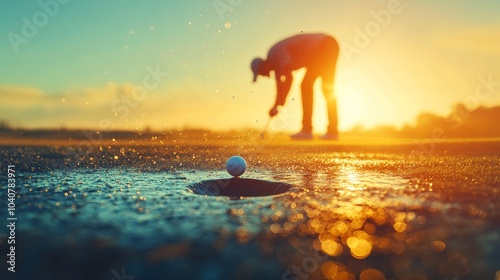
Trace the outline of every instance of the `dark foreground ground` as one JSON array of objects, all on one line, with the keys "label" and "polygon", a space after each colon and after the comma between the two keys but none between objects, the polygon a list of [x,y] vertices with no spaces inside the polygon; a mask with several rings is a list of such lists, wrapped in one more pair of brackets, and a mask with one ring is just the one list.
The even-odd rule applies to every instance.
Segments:
[{"label": "dark foreground ground", "polygon": [[[271,141],[220,141],[216,143],[179,141],[162,142],[154,140],[137,142],[112,141],[89,144],[46,142],[16,144],[8,143],[1,147],[0,220],[7,225],[7,164],[16,164],[16,273],[7,272],[9,230],[4,226],[0,233],[0,279],[297,279],[500,279],[500,141],[451,141],[443,143],[428,142],[422,147],[413,142],[383,141],[369,144],[349,141],[295,143]],[[247,177],[291,183],[297,187],[285,195],[260,198],[218,198],[198,196],[185,191],[185,187],[196,181],[225,177],[224,168],[226,159],[235,154],[243,156],[249,164]]]}]

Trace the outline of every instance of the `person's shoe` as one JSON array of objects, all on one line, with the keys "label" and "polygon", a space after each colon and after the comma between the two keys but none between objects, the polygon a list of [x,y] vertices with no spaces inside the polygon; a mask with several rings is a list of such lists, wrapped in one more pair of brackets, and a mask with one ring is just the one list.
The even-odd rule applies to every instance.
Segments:
[{"label": "person's shoe", "polygon": [[327,133],[320,137],[320,139],[325,140],[338,140],[339,138],[339,137],[338,133],[333,133],[327,132]]},{"label": "person's shoe", "polygon": [[313,135],[312,132],[302,131],[299,132],[295,134],[291,135],[291,139],[294,140],[311,140],[313,139]]}]

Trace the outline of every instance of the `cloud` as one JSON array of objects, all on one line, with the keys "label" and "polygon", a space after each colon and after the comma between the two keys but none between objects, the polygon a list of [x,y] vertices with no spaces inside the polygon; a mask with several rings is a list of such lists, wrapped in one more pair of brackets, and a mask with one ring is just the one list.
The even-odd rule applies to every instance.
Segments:
[{"label": "cloud", "polygon": [[15,107],[19,108],[30,107],[36,104],[33,100],[41,101],[40,100],[43,94],[39,89],[30,87],[11,86],[5,85],[0,85],[0,103],[2,108]]},{"label": "cloud", "polygon": [[[233,97],[219,93],[211,93],[193,80],[187,80],[179,84],[168,85],[149,91],[137,91],[138,87],[132,84],[121,84],[111,83],[99,88],[84,88],[52,93],[48,93],[36,88],[16,86],[0,86],[0,120],[4,120],[14,126],[19,126],[25,128],[54,128],[64,127],[68,128],[109,129],[141,129],[146,126],[162,129],[176,127],[227,127],[231,125],[241,125],[240,119],[234,118],[234,112],[241,111],[248,107],[244,100],[236,103]],[[249,115],[246,120],[248,124],[254,117]],[[103,126],[103,122],[108,124]]]},{"label": "cloud", "polygon": [[88,88],[62,92],[50,93],[46,93],[39,89],[31,87],[0,85],[0,119],[9,121],[12,125],[27,127],[91,126],[92,122],[98,122],[99,118],[103,118],[107,114],[111,114],[109,107],[113,99],[117,98],[125,88],[130,87],[130,85],[123,85],[109,84],[102,88]]}]

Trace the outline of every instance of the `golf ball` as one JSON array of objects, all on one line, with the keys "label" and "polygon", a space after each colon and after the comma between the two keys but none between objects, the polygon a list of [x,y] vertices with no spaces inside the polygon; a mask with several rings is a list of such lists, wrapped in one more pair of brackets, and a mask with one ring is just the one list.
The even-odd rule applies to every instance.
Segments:
[{"label": "golf ball", "polygon": [[240,156],[234,156],[230,158],[229,158],[226,164],[226,169],[229,174],[235,177],[238,177],[242,175],[246,170],[247,165],[245,160]]}]

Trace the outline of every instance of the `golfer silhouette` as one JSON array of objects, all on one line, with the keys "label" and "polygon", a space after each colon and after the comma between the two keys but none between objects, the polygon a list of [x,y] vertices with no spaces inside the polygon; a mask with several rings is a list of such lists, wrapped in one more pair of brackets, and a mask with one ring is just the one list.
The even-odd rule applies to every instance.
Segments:
[{"label": "golfer silhouette", "polygon": [[310,140],[314,138],[312,133],[313,91],[313,86],[316,79],[321,76],[322,86],[322,90],[326,100],[328,116],[328,126],[327,133],[321,137],[321,139],[332,140],[338,140],[338,132],[337,127],[338,123],[336,98],[334,94],[334,81],[339,49],[337,41],[332,37],[325,34],[300,34],[285,39],[275,44],[269,51],[266,59],[256,58],[252,61],[251,66],[254,76],[253,81],[256,82],[258,75],[263,76],[270,77],[270,72],[274,71],[277,90],[276,100],[269,113],[270,117],[275,117],[278,113],[278,107],[284,105],[293,80],[292,71],[302,68],[306,68],[306,72],[301,85],[303,114],[302,127],[301,131],[291,136],[292,140]]}]

